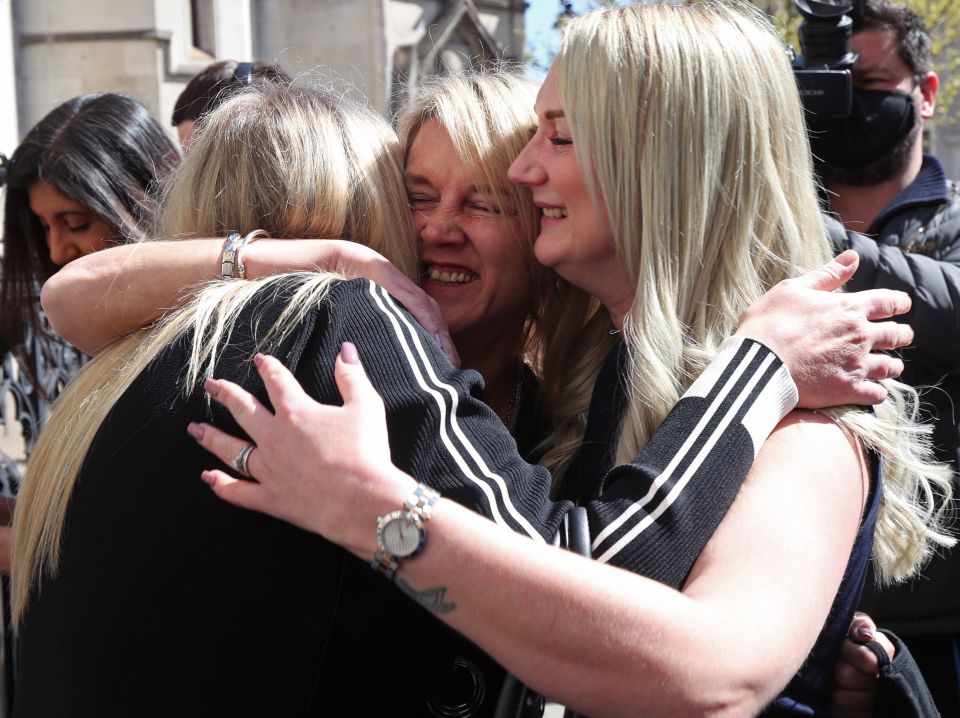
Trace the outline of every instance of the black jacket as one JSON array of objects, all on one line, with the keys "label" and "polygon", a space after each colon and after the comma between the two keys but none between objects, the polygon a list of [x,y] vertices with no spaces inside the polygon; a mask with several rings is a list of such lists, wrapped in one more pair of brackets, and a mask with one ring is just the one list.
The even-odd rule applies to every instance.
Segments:
[{"label": "black jacket", "polygon": [[[851,291],[880,287],[902,290],[912,296],[912,310],[901,319],[913,326],[915,342],[901,353],[906,366],[901,380],[923,391],[924,416],[934,422],[934,438],[939,458],[957,466],[960,441],[957,428],[960,408],[960,184],[948,180],[939,161],[927,155],[918,177],[877,216],[866,234],[833,233],[838,250],[852,248],[861,255],[860,267],[848,286]],[[877,592],[869,582],[862,606],[880,624],[906,636],[960,631],[960,551],[955,549],[933,559],[918,579]],[[955,480],[954,495],[960,497],[960,487]]]},{"label": "black jacket", "polygon": [[939,160],[927,155],[918,177],[877,216],[866,234],[832,232],[837,251],[854,248],[860,255],[860,267],[848,286],[849,291],[877,288],[899,289],[910,295],[913,301],[912,311],[900,319],[913,327],[915,334],[913,345],[901,353],[906,363],[902,381],[918,388],[939,385],[940,390],[928,391],[924,398],[936,420],[936,441],[942,460],[956,462],[958,445],[957,420],[953,408],[960,398],[960,184],[947,180]]},{"label": "black jacket", "polygon": [[[94,439],[71,495],[58,574],[44,577],[28,605],[21,633],[20,672],[15,705],[16,718],[88,716],[202,716],[425,715],[431,697],[456,706],[476,697],[480,678],[481,715],[497,697],[502,672],[480,651],[441,624],[359,560],[326,541],[283,522],[220,502],[199,479],[200,471],[219,464],[185,433],[188,421],[205,419],[235,435],[243,434],[227,412],[216,404],[209,410],[200,386],[183,393],[180,379],[188,346],[183,340],[162,353],[118,400]],[[371,281],[338,282],[282,345],[268,349],[288,365],[310,395],[325,403],[340,403],[331,367],[343,341],[353,341],[375,386],[384,398],[394,463],[448,497],[533,540],[550,541],[560,530],[573,503],[549,500],[548,472],[523,462],[509,433],[477,396],[483,387],[477,373],[452,369],[432,340]],[[634,463],[614,468],[606,477],[604,496],[588,503],[592,539],[610,562],[678,586],[733,500],[760,443],[790,405],[780,399],[793,388],[775,356],[755,342],[741,342],[723,353],[680,403]],[[257,327],[271,327],[294,287],[279,278],[239,315],[230,342],[218,359],[215,376],[239,383],[267,403],[265,391],[250,361],[259,344]],[[660,518],[648,526],[653,509]]]}]

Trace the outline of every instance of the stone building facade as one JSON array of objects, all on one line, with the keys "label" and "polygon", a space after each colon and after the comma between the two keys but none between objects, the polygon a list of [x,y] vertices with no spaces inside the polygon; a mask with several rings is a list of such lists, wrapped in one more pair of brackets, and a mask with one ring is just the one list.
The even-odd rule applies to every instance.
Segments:
[{"label": "stone building facade", "polygon": [[365,96],[386,115],[418,76],[492,57],[519,58],[523,50],[524,0],[0,0],[0,151],[10,153],[24,133],[57,104],[74,95],[101,89],[121,90],[139,97],[166,124],[176,99],[190,77],[216,58],[277,62],[292,75],[319,73],[325,79],[340,78],[351,91]]}]

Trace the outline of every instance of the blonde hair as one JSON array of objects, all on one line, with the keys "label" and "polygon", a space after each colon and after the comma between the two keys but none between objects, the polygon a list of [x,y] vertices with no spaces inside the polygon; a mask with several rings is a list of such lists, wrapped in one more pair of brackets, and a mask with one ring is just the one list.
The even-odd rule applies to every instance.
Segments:
[{"label": "blonde hair", "polygon": [[249,88],[205,117],[190,151],[203,159],[184,163],[164,184],[164,206],[160,222],[160,235],[173,238],[188,236],[225,236],[230,230],[270,228],[273,236],[287,238],[340,238],[356,240],[380,252],[411,278],[417,277],[416,244],[410,226],[405,187],[394,179],[402,175],[402,156],[396,135],[384,121],[369,108],[322,90],[309,87],[268,85]]},{"label": "blonde hair", "polygon": [[[735,331],[740,314],[772,284],[829,259],[829,245],[818,207],[806,131],[792,72],[780,41],[760,12],[744,4],[701,3],[686,5],[638,5],[598,10],[572,21],[566,28],[555,66],[559,92],[589,190],[605,200],[619,258],[637,294],[622,331],[628,354],[627,407],[617,448],[617,461],[631,460],[715,353],[720,342]],[[830,412],[839,424],[884,458],[883,498],[875,536],[874,558],[880,580],[901,580],[915,571],[936,545],[953,543],[939,530],[938,498],[950,495],[950,471],[932,463],[928,430],[914,423],[916,393],[910,388],[890,382],[890,399],[872,414],[854,407]],[[597,313],[592,320],[600,332],[613,326]]]},{"label": "blonde hair", "polygon": [[[279,237],[346,237],[373,246],[413,275],[415,251],[402,177],[399,144],[389,127],[368,109],[312,88],[256,87],[220,106],[208,116],[205,127],[166,193],[161,224],[171,237],[223,234],[225,230],[262,228]],[[275,324],[264,331],[260,346],[264,351],[278,344],[326,294],[336,274],[308,273],[245,281],[213,282],[184,307],[152,327],[140,330],[107,347],[82,369],[59,399],[28,465],[14,520],[12,591],[13,626],[19,626],[33,588],[57,572],[63,526],[73,486],[92,442],[111,409],[134,380],[167,346],[192,333],[183,386],[194,387],[201,375],[211,375],[220,347],[229,340],[234,320],[244,307],[264,292],[282,292],[287,305]]]}]

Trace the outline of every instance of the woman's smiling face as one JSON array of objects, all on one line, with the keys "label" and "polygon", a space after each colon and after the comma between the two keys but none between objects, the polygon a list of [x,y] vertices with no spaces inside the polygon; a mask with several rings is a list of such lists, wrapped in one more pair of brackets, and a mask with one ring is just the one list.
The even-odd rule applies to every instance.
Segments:
[{"label": "woman's smiling face", "polygon": [[497,196],[487,188],[477,186],[474,174],[460,162],[449,134],[437,120],[429,120],[419,129],[408,154],[405,175],[414,228],[418,235],[422,269],[422,285],[425,291],[438,302],[455,340],[459,334],[480,331],[506,332],[521,329],[531,309],[534,282],[530,276],[529,243],[523,238],[521,226],[511,207],[501,208]]},{"label": "woman's smiling face", "polygon": [[535,205],[541,209],[541,226],[534,247],[536,258],[542,264],[553,269],[565,279],[596,297],[610,309],[632,297],[633,291],[616,253],[613,232],[606,207],[601,196],[594,201],[582,174],[565,111],[560,101],[555,70],[551,68],[537,98],[538,129],[511,167],[509,174],[511,180],[532,189]]}]

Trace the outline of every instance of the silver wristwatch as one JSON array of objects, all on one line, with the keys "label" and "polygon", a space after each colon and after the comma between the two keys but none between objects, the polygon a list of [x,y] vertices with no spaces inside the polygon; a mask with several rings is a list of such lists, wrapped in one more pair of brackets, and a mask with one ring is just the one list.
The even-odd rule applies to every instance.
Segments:
[{"label": "silver wristwatch", "polygon": [[402,509],[378,517],[376,535],[378,549],[371,562],[371,566],[389,579],[393,578],[397,571],[401,560],[417,555],[423,548],[426,538],[425,522],[429,519],[433,507],[440,498],[439,493],[421,483],[406,501]]}]

